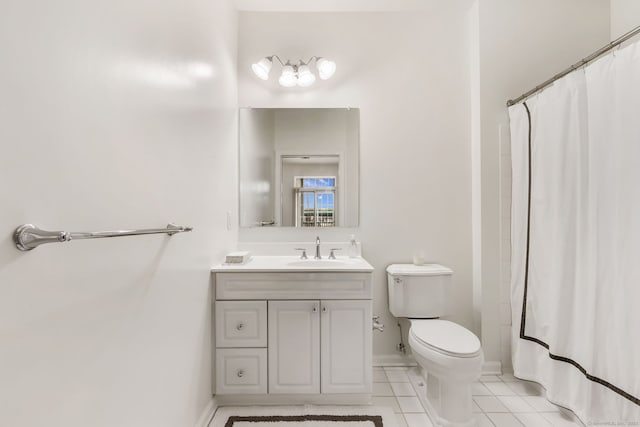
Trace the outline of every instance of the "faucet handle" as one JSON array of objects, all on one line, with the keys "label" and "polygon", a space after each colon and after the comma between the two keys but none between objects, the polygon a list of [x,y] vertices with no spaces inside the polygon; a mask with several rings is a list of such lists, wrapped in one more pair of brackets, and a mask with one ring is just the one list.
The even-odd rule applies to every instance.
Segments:
[{"label": "faucet handle", "polygon": [[295,250],[300,251],[302,251],[302,253],[300,257],[300,259],[304,259],[302,260],[308,259],[305,248],[295,248]]},{"label": "faucet handle", "polygon": [[338,251],[343,249],[340,248],[331,248],[330,250],[330,254],[328,258],[329,259],[336,259],[335,253],[333,252]]}]

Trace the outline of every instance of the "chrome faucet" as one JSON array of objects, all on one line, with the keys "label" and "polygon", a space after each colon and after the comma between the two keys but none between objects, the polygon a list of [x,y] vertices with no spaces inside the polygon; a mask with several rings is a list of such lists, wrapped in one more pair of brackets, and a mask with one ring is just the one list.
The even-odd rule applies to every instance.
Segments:
[{"label": "chrome faucet", "polygon": [[322,259],[320,251],[320,239],[318,235],[316,238],[316,243],[315,241],[316,247],[314,259],[318,260]]}]

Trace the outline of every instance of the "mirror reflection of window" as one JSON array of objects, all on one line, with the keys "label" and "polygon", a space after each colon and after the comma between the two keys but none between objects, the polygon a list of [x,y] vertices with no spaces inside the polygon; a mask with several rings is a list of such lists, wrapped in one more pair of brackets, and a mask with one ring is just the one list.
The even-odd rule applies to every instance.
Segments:
[{"label": "mirror reflection of window", "polygon": [[329,154],[325,155],[282,155],[282,176],[281,180],[282,202],[281,218],[282,224],[295,227],[335,227],[340,226],[340,214],[338,207],[341,195],[337,183],[343,184],[340,174],[340,156],[336,154]]},{"label": "mirror reflection of window", "polygon": [[334,176],[325,176],[303,177],[297,176],[294,178],[295,206],[295,210],[294,214],[296,227],[335,227],[336,225],[336,177]]}]

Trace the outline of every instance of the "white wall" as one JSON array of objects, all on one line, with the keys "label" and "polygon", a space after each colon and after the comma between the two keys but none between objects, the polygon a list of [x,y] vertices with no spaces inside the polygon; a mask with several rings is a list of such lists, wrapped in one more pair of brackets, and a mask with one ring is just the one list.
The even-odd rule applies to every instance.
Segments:
[{"label": "white wall", "polygon": [[[453,290],[454,307],[452,318],[475,330],[471,317],[471,293],[470,134],[468,38],[466,14],[467,2],[448,1],[438,3],[439,8],[429,12],[356,13],[241,13],[239,35],[239,102],[241,106],[266,107],[360,107],[361,194],[360,225],[358,229],[314,230],[267,229],[240,230],[241,241],[312,241],[318,233],[323,241],[346,241],[352,231],[363,244],[364,255],[376,268],[374,275],[374,314],[381,314],[387,330],[374,334],[374,355],[395,355],[395,345],[400,339],[398,329],[388,310],[385,267],[394,262],[411,262],[413,253],[418,250],[424,251],[428,260],[448,265],[455,271]],[[279,88],[276,81],[279,68],[275,66],[269,83],[254,77],[249,66],[261,57],[274,53],[295,60],[315,55],[326,56],[337,61],[336,76],[307,90]]]},{"label": "white wall", "polygon": [[[45,2],[4,0],[0,22],[0,145],[0,237],[0,426],[109,426],[193,426],[211,399],[211,365],[210,266],[235,244],[236,230],[226,231],[226,210],[236,211],[236,13],[229,1],[116,0],[105,2],[64,0]],[[195,226],[195,231],[170,237],[148,236],[49,244],[27,253],[18,252],[12,242],[12,232],[17,225],[32,222],[46,229],[70,231],[162,227],[169,221]]]},{"label": "white wall", "polygon": [[[510,352],[509,325],[500,323],[500,311],[508,321],[509,286],[500,291],[500,283],[508,283],[510,242],[508,218],[510,206],[509,199],[500,200],[500,181],[510,182],[509,158],[505,159],[500,167],[500,144],[508,149],[508,117],[505,103],[534,87],[607,43],[609,38],[609,0],[542,0],[536,1],[480,0],[478,11],[478,44],[479,75],[478,99],[473,111],[479,118],[479,134],[473,138],[481,144],[476,152],[480,157],[481,171],[476,171],[472,179],[481,181],[481,275],[480,292],[475,292],[482,297],[482,340],[486,360],[502,360],[505,364],[510,365]],[[509,187],[503,186],[503,195],[508,196]]]},{"label": "white wall", "polygon": [[636,0],[611,0],[611,40],[613,40],[633,29],[640,26],[640,1]]}]

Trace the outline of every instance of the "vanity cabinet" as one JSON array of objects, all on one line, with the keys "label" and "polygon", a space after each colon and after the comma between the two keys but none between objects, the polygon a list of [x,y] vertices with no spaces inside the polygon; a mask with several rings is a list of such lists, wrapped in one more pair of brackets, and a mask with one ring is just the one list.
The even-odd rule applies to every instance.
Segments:
[{"label": "vanity cabinet", "polygon": [[216,395],[262,395],[274,397],[327,396],[370,395],[372,384],[372,338],[371,273],[317,273],[217,273],[215,277],[216,294],[215,311],[216,327]]}]

